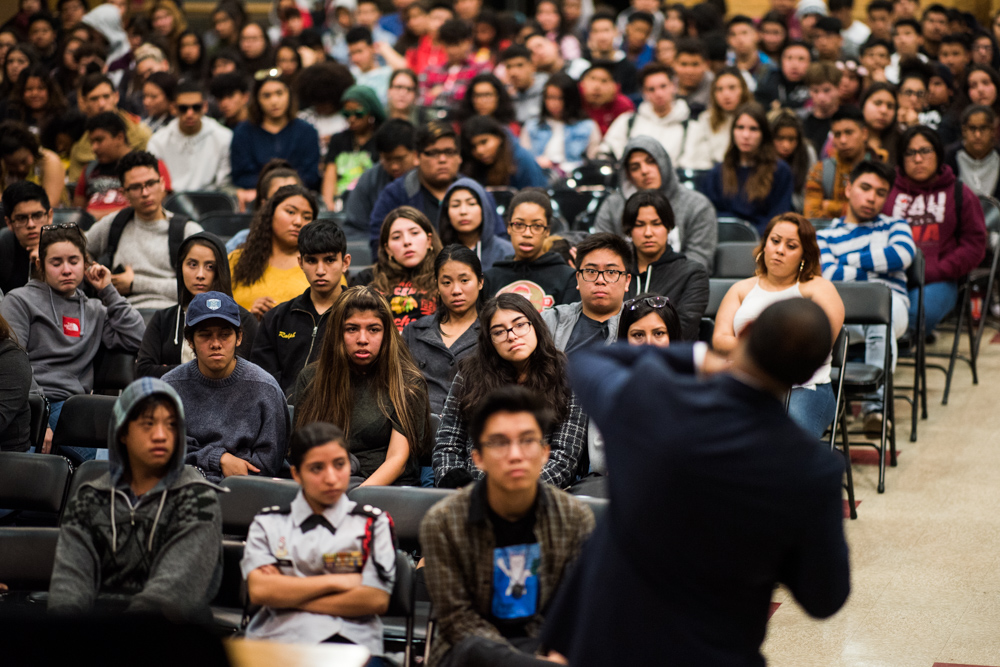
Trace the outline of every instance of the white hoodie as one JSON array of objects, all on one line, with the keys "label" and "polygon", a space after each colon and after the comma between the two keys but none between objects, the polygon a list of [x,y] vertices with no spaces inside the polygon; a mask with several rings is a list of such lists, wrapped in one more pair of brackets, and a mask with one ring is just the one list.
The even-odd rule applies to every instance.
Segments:
[{"label": "white hoodie", "polygon": [[[616,118],[609,128],[599,149],[599,153],[613,153],[616,159],[621,159],[625,146],[631,137],[648,136],[662,144],[673,162],[677,162],[683,150],[687,132],[684,123],[690,119],[690,108],[684,100],[675,100],[672,109],[666,116],[660,117],[654,111],[651,103],[643,100],[635,113],[625,113]],[[633,115],[636,120],[629,126]]]}]

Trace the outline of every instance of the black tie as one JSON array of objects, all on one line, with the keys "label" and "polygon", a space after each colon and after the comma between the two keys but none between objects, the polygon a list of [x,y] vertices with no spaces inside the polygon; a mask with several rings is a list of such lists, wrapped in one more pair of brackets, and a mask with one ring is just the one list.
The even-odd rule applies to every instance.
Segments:
[{"label": "black tie", "polygon": [[301,524],[300,529],[302,533],[306,533],[318,526],[323,526],[332,534],[337,533],[335,528],[322,514],[314,514],[309,517]]}]

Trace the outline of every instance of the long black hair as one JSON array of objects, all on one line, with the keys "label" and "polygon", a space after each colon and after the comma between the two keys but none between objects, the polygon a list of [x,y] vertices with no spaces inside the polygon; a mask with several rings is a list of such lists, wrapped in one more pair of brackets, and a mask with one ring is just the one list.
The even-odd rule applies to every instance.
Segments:
[{"label": "long black hair", "polygon": [[492,86],[497,95],[497,108],[490,116],[502,124],[507,125],[515,121],[516,116],[512,99],[505,85],[491,72],[485,72],[477,75],[471,80],[466,89],[466,93],[455,111],[455,120],[460,123],[477,115],[473,103],[473,93],[476,85],[480,83],[486,83]]},{"label": "long black hair", "polygon": [[[434,268],[435,281],[439,280],[441,271],[445,263],[452,261],[462,263],[469,267],[477,280],[483,281],[483,272],[480,259],[474,251],[460,244],[455,243],[446,246],[440,251],[435,259]],[[448,309],[444,306],[439,289],[435,316],[438,322],[447,322],[450,316]],[[483,307],[485,291],[480,288],[475,306],[478,313]]]},{"label": "long black hair", "polygon": [[[551,76],[545,84],[545,88],[554,87],[559,89],[563,98],[563,116],[562,121],[569,125],[590,118],[583,110],[583,105],[579,85],[574,79],[564,72],[559,72]],[[545,107],[543,93],[543,102],[541,106],[541,115],[542,119],[550,117]]]},{"label": "long black hair", "polygon": [[463,395],[459,397],[461,413],[468,419],[484,399],[494,390],[510,384],[518,384],[518,373],[512,364],[500,357],[492,341],[490,331],[492,320],[499,310],[515,311],[527,319],[535,333],[537,344],[529,358],[524,386],[535,391],[544,398],[546,405],[554,414],[556,423],[564,421],[568,413],[568,406],[571,394],[567,381],[566,371],[567,363],[565,355],[557,349],[547,327],[535,307],[525,297],[515,294],[506,293],[489,300],[479,314],[480,328],[476,350],[460,361],[460,372],[465,380]]},{"label": "long black hair", "polygon": [[647,292],[625,302],[620,318],[617,336],[617,341],[627,341],[629,328],[636,322],[642,319],[651,313],[659,316],[666,326],[669,339],[671,343],[683,340],[682,328],[679,316],[673,303],[665,296]]}]

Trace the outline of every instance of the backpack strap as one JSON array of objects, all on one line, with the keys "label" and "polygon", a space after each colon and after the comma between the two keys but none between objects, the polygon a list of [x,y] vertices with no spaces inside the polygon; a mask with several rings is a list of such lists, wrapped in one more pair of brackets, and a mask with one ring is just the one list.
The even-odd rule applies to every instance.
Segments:
[{"label": "backpack strap", "polygon": [[836,164],[834,158],[824,158],[822,162],[822,177],[823,199],[833,199],[834,197],[836,170]]},{"label": "backpack strap", "polygon": [[190,219],[183,215],[175,212],[169,220],[168,241],[169,256],[171,267],[176,271],[181,246],[185,238],[184,230]]},{"label": "backpack strap", "polygon": [[103,265],[112,270],[114,269],[113,264],[114,258],[123,232],[125,227],[132,218],[134,214],[134,210],[130,207],[126,207],[117,213],[113,219],[110,227],[107,242],[104,253],[98,258],[98,262]]},{"label": "backpack strap", "polygon": [[[362,567],[367,563],[372,550],[372,543],[374,539],[374,525],[378,518],[384,515],[389,524],[391,541],[394,555],[397,547],[397,543],[394,530],[394,523],[389,513],[371,505],[364,505],[356,504],[349,514],[367,517],[364,534],[362,540]],[[382,583],[389,583],[391,578],[387,569],[374,558],[371,560]]]}]

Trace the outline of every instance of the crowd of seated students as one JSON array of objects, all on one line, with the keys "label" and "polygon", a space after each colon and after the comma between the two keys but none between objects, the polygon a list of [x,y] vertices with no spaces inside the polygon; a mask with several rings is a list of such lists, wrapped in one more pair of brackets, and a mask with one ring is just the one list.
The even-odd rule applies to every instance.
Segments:
[{"label": "crowd of seated students", "polygon": [[[588,513],[559,491],[608,475],[603,438],[571,388],[568,354],[618,342],[662,346],[698,339],[719,241],[719,216],[743,219],[759,233],[755,275],[734,285],[720,306],[711,343],[718,355],[738,355],[742,335],[770,304],[801,296],[820,306],[836,340],[845,316],[833,281],[878,281],[893,290],[893,334],[872,326],[852,331],[874,364],[917,324],[917,299],[904,274],[919,248],[926,260],[925,325],[929,333],[955,308],[962,281],[986,254],[987,234],[979,197],[1000,194],[1000,21],[983,28],[961,11],[871,0],[865,23],[853,20],[850,0],[779,2],[759,21],[737,13],[724,22],[713,2],[690,7],[635,0],[620,15],[573,0],[542,0],[526,21],[485,8],[480,0],[393,0],[392,8],[367,0],[311,11],[307,1],[278,0],[268,22],[254,23],[239,0],[220,0],[202,33],[179,4],[61,0],[54,15],[42,0],[19,0],[15,16],[0,28],[0,173],[4,223],[0,236],[0,450],[29,451],[27,397],[41,394],[50,404],[47,432],[37,451],[48,454],[64,401],[94,391],[95,363],[102,348],[135,354],[137,383],[121,394],[107,450],[60,450],[74,461],[108,457],[111,477],[81,490],[64,522],[51,606],[76,612],[92,604],[97,591],[76,579],[135,594],[130,610],[156,605],[186,616],[199,614],[217,586],[215,543],[203,531],[218,521],[214,485],[233,475],[288,476],[302,485],[293,506],[257,519],[242,564],[251,600],[265,607],[249,626],[253,637],[355,642],[381,654],[381,628],[370,617],[384,609],[393,578],[390,527],[344,496],[355,485],[466,487],[424,525],[427,583],[441,618],[441,637],[431,664],[487,664],[512,646],[534,653],[541,616],[559,575],[593,525]],[[166,550],[164,566],[134,552],[142,567],[94,575],[93,544],[132,506],[140,507],[150,551]],[[226,240],[163,205],[173,192],[221,191],[250,219],[246,229]],[[547,560],[530,601],[468,584],[494,542],[502,557]],[[320,576],[323,567],[273,558],[276,541],[292,533],[317,549],[350,550],[355,531],[374,530],[374,546],[357,568]],[[807,432],[820,437],[834,418],[829,359],[792,390],[787,413]],[[575,170],[594,163],[611,176],[596,195],[592,227],[566,234],[555,192],[569,187]],[[530,483],[505,478],[506,457],[526,458]],[[95,222],[53,224],[57,208],[85,209]],[[196,564],[169,536],[181,530],[206,558]],[[199,530],[181,527],[184,503],[198,505]],[[881,407],[864,405],[865,428],[880,430]],[[314,514],[346,534],[300,528]],[[304,611],[301,627],[273,612],[283,608]],[[370,265],[358,260],[358,244],[370,248]]]}]

